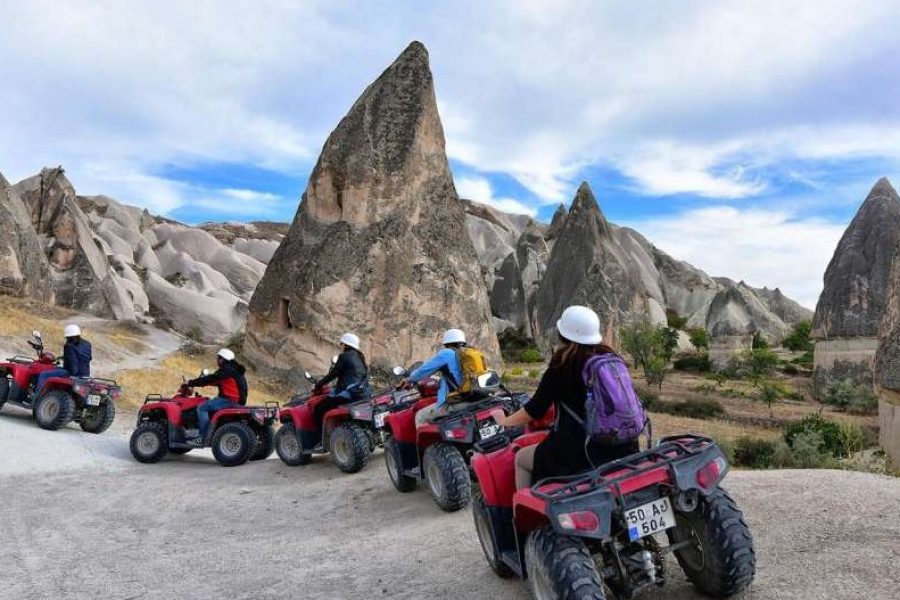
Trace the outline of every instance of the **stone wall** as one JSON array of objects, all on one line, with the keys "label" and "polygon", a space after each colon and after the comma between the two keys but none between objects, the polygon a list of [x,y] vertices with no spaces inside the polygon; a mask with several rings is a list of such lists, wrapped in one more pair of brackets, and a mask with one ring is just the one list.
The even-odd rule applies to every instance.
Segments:
[{"label": "stone wall", "polygon": [[817,340],[815,345],[814,358],[813,391],[815,397],[821,399],[830,384],[835,381],[847,379],[858,385],[871,386],[873,381],[872,366],[878,346],[878,339],[874,337],[854,337],[852,338],[834,338],[826,340]]}]

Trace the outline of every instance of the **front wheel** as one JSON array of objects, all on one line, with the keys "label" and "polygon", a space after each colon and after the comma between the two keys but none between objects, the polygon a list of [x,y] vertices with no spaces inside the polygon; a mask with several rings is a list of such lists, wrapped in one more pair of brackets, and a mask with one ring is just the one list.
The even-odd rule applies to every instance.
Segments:
[{"label": "front wheel", "polygon": [[491,518],[488,512],[485,500],[478,487],[472,498],[472,507],[475,526],[486,560],[493,571],[501,578],[509,578],[515,573],[501,560],[499,548],[493,530]]},{"label": "front wheel", "polygon": [[529,534],[525,547],[525,559],[527,575],[532,594],[536,600],[606,600],[601,578],[596,569],[593,559],[582,541],[576,538],[560,535],[548,525]]},{"label": "front wheel", "polygon": [[84,432],[99,434],[109,429],[115,419],[116,411],[116,407],[112,400],[107,400],[106,402],[96,407],[85,407],[80,426]]},{"label": "front wheel", "polygon": [[134,458],[141,463],[155,463],[161,460],[165,456],[168,449],[167,431],[166,427],[163,423],[155,422],[142,422],[134,431],[130,439],[130,450]]},{"label": "front wheel", "polygon": [[275,433],[272,426],[264,426],[257,434],[257,442],[256,449],[250,459],[252,461],[265,460],[274,452],[275,444]]},{"label": "front wheel", "polygon": [[215,459],[222,465],[228,467],[241,465],[248,461],[255,450],[257,442],[256,434],[247,423],[238,421],[227,423],[218,428],[213,436],[211,445]]},{"label": "front wheel", "polygon": [[699,506],[690,513],[675,512],[676,527],[668,530],[670,544],[688,543],[675,552],[676,559],[690,581],[705,594],[719,598],[726,598],[734,595],[745,589],[751,582],[755,574],[755,555],[752,536],[741,512],[726,491],[720,489],[705,498],[701,498]]},{"label": "front wheel", "polygon": [[75,405],[69,393],[59,390],[52,390],[39,398],[33,408],[33,414],[36,422],[41,428],[49,430],[57,430],[68,424],[74,418]]},{"label": "front wheel", "polygon": [[286,423],[279,428],[276,434],[274,443],[276,451],[280,459],[288,466],[300,466],[308,464],[311,459],[310,454],[303,452],[295,426],[290,423]]},{"label": "front wheel", "polygon": [[6,375],[0,375],[0,410],[6,402],[8,398],[10,391],[10,387],[9,380]]},{"label": "front wheel", "polygon": [[424,469],[432,497],[441,509],[448,512],[456,511],[466,506],[471,498],[471,483],[467,466],[463,457],[457,448],[445,443],[436,443],[426,450],[423,459]]},{"label": "front wheel", "polygon": [[387,439],[384,446],[384,453],[385,461],[389,477],[396,489],[402,493],[410,492],[416,488],[417,482],[416,478],[403,474],[402,461],[398,444],[393,437]]},{"label": "front wheel", "polygon": [[363,429],[356,425],[344,423],[332,431],[329,440],[329,451],[332,462],[344,473],[355,473],[364,468],[369,461],[370,456],[369,441],[368,435]]}]

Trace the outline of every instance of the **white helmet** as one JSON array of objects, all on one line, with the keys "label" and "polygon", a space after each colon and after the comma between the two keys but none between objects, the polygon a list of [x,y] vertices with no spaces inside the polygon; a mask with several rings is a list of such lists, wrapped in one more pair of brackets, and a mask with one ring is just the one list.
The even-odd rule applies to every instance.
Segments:
[{"label": "white helmet", "polygon": [[348,346],[359,351],[360,347],[360,338],[356,335],[350,332],[348,332],[343,334],[339,340],[341,344]]},{"label": "white helmet", "polygon": [[67,324],[64,328],[64,337],[68,338],[72,337],[76,337],[81,335],[81,328],[76,324]]},{"label": "white helmet", "polygon": [[444,334],[442,344],[445,345],[461,343],[466,343],[465,333],[461,330],[456,328],[447,330]]},{"label": "white helmet", "polygon": [[217,356],[227,361],[231,361],[235,360],[235,353],[229,349],[223,348],[218,351]]},{"label": "white helmet", "polygon": [[557,329],[562,337],[573,342],[584,345],[595,345],[601,343],[603,338],[600,332],[600,318],[591,308],[576,305],[568,307],[557,322]]}]

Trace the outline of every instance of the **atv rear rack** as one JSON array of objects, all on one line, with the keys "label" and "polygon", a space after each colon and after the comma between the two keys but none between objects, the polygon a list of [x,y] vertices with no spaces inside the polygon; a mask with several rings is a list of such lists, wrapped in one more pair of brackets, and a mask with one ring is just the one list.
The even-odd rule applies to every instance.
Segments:
[{"label": "atv rear rack", "polygon": [[[672,480],[675,480],[673,464],[681,459],[699,454],[716,444],[711,438],[690,434],[665,437],[653,448],[606,463],[591,471],[570,476],[550,477],[540,480],[530,488],[534,496],[549,501],[562,499],[567,496],[585,493],[601,487],[614,487],[621,499],[621,483],[630,478],[664,466],[672,472]],[[605,479],[609,474],[626,469],[628,471],[611,479]],[[539,489],[551,485],[559,486],[545,492]]]}]

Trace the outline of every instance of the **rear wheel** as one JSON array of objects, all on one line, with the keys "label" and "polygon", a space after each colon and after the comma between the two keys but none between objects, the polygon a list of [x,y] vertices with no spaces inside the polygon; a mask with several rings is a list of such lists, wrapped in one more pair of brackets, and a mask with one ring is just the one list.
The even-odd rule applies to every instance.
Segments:
[{"label": "rear wheel", "polygon": [[42,428],[49,430],[57,430],[68,424],[74,418],[75,405],[70,395],[66,392],[59,390],[52,390],[39,398],[36,402],[33,408],[33,415],[38,425]]},{"label": "rear wheel", "polygon": [[384,450],[384,455],[389,477],[397,490],[403,493],[409,492],[415,489],[418,481],[413,477],[403,474],[402,463],[399,446],[393,438],[389,438],[385,443]]},{"label": "rear wheel", "polygon": [[332,430],[329,440],[329,451],[332,462],[344,473],[356,473],[366,466],[370,459],[369,437],[363,429],[353,424],[345,423]]},{"label": "rear wheel", "polygon": [[241,465],[248,461],[255,451],[257,443],[256,434],[247,423],[237,421],[224,424],[216,430],[212,439],[211,446],[215,458],[221,465],[229,467]]},{"label": "rear wheel", "polygon": [[10,387],[9,380],[5,375],[0,375],[0,410],[6,402],[10,391]]},{"label": "rear wheel", "polygon": [[112,400],[107,400],[106,402],[96,407],[85,407],[80,425],[83,431],[98,434],[104,432],[111,426],[115,418],[116,412],[116,407]]},{"label": "rear wheel", "polygon": [[161,460],[166,454],[168,447],[167,431],[165,425],[158,422],[143,422],[134,431],[130,439],[130,450],[134,458],[141,463],[155,463]]},{"label": "rear wheel", "polygon": [[688,542],[686,546],[674,551],[678,562],[690,581],[702,592],[713,597],[724,598],[737,594],[749,585],[755,575],[755,555],[752,536],[741,512],[726,491],[719,489],[711,495],[701,499],[698,507],[689,513],[676,512],[676,527],[667,531],[672,544]]},{"label": "rear wheel", "polygon": [[472,495],[472,503],[473,515],[476,529],[486,560],[493,571],[501,578],[509,578],[515,573],[501,560],[499,548],[496,541],[485,501],[478,487]]},{"label": "rear wheel", "polygon": [[457,448],[445,443],[436,443],[426,450],[423,459],[425,473],[432,497],[441,509],[448,512],[452,512],[461,509],[469,503],[471,496],[471,483],[467,467],[464,458]]},{"label": "rear wheel", "polygon": [[299,466],[308,464],[311,460],[311,456],[303,452],[294,424],[288,423],[282,425],[276,433],[274,442],[276,451],[280,459],[289,466]]},{"label": "rear wheel", "polygon": [[556,533],[549,525],[530,533],[525,545],[525,558],[527,575],[531,591],[536,600],[606,600],[601,578],[596,569],[593,559],[582,541]]},{"label": "rear wheel", "polygon": [[257,444],[254,452],[250,459],[252,461],[265,460],[274,452],[275,442],[275,433],[272,426],[265,426],[258,431],[257,436]]}]

